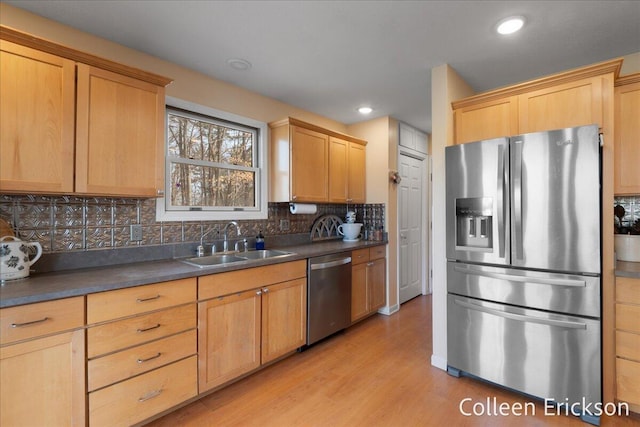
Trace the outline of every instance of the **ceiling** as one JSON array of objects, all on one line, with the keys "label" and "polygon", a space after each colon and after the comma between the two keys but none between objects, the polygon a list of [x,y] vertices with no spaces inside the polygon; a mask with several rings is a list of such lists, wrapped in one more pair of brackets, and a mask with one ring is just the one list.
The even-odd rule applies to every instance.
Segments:
[{"label": "ceiling", "polygon": [[[640,1],[219,1],[131,0],[127,1],[65,0],[10,0],[6,3],[259,93],[346,124],[388,115],[427,132],[431,132],[431,68],[448,63],[479,93],[491,89],[640,51]],[[510,36],[499,36],[493,31],[497,21],[509,15],[523,15],[527,22],[522,31]],[[226,63],[229,58],[243,58],[253,66],[245,71],[235,70]],[[367,118],[360,115],[355,109],[366,104],[375,109]]]}]

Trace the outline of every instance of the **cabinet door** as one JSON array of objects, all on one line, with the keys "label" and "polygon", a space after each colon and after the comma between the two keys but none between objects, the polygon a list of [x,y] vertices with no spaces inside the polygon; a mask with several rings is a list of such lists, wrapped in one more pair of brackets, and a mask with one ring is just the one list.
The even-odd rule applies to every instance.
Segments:
[{"label": "cabinet door", "polygon": [[200,393],[220,385],[260,366],[261,314],[261,292],[252,290],[233,295],[218,298],[199,303],[198,314],[198,338],[199,358],[198,363],[199,389]]},{"label": "cabinet door", "polygon": [[326,202],[328,198],[328,152],[329,136],[324,134],[296,126],[291,126],[291,200],[299,202]]},{"label": "cabinet door", "polygon": [[375,311],[384,306],[386,302],[386,266],[386,259],[378,259],[368,263],[367,280],[370,291],[370,302],[369,311]]},{"label": "cabinet door", "polygon": [[519,95],[519,133],[526,133],[551,130],[593,124],[603,125],[602,101],[602,77],[587,78]]},{"label": "cabinet door", "polygon": [[351,321],[353,322],[368,314],[368,310],[369,290],[367,284],[367,263],[360,264],[356,264],[352,266],[352,284],[351,307]]},{"label": "cabinet door", "polygon": [[403,123],[399,123],[399,144],[404,147],[416,150],[415,130],[411,127]]},{"label": "cabinet door", "polygon": [[428,153],[428,135],[420,131],[416,130],[415,137],[415,142],[416,148],[415,146],[416,151],[426,154]]},{"label": "cabinet door", "polygon": [[78,63],[76,143],[76,192],[87,194],[156,197],[163,188],[164,152],[164,88],[94,67]]},{"label": "cabinet door", "polygon": [[348,185],[348,196],[347,201],[350,203],[366,203],[366,146],[359,144],[349,142]]},{"label": "cabinet door", "polygon": [[262,363],[266,363],[294,350],[304,345],[306,341],[306,279],[300,279],[273,285],[263,289],[262,298]]},{"label": "cabinet door", "polygon": [[329,141],[329,202],[338,203],[346,203],[348,198],[349,158],[349,142],[335,137],[330,137]]},{"label": "cabinet door", "polygon": [[85,426],[85,374],[84,351],[84,330],[74,331],[7,346],[0,348],[0,424],[4,426],[42,426],[46,425],[59,426]]},{"label": "cabinet door", "polygon": [[0,124],[0,191],[38,193],[73,193],[73,168],[75,101],[75,65],[73,61],[0,40]]},{"label": "cabinet door", "polygon": [[517,96],[505,98],[476,104],[456,109],[454,113],[455,129],[455,143],[457,144],[519,134],[518,128],[518,109]]},{"label": "cabinet door", "polygon": [[616,87],[614,95],[615,114],[615,142],[614,151],[615,155],[614,172],[614,194],[640,194],[640,82],[632,84]]}]

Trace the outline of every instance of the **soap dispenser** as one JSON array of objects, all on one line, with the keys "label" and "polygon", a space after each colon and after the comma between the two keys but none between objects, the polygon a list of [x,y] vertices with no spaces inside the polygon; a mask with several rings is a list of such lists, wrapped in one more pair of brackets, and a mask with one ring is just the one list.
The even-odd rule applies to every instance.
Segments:
[{"label": "soap dispenser", "polygon": [[255,244],[256,250],[264,250],[265,248],[264,236],[263,235],[261,231],[260,231],[256,237],[256,246]]}]

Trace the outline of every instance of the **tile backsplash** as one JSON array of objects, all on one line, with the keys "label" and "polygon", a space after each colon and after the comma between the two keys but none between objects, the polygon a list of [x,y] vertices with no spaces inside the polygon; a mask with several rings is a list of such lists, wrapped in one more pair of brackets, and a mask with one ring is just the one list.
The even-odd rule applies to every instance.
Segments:
[{"label": "tile backsplash", "polygon": [[[23,240],[40,242],[44,253],[64,252],[135,247],[193,242],[199,242],[201,234],[212,229],[222,230],[227,221],[186,221],[156,222],[156,199],[85,198],[69,196],[0,195],[0,217],[11,224],[17,236]],[[316,218],[325,214],[335,214],[344,219],[347,209],[345,205],[333,204],[318,204],[318,213],[311,215],[291,215],[288,203],[269,203],[267,220],[239,221],[243,236],[254,237],[260,230],[267,236],[309,233]],[[357,211],[358,221],[365,223],[365,228],[384,224],[385,204],[350,205],[348,209]],[[130,224],[142,224],[143,241],[130,241]],[[281,218],[289,220],[289,230],[281,231],[279,227]]]},{"label": "tile backsplash", "polygon": [[[614,200],[614,206],[619,205],[623,207],[625,211],[625,215],[622,219],[622,227],[631,227],[636,221],[640,220],[640,195],[636,195],[632,196],[616,196]],[[617,217],[614,219],[616,227],[619,227],[620,225]]]}]

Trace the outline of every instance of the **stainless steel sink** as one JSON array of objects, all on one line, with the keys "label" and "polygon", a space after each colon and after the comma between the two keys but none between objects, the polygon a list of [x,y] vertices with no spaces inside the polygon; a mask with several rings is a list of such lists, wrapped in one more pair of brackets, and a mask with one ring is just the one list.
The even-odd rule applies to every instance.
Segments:
[{"label": "stainless steel sink", "polygon": [[219,255],[213,255],[201,257],[195,257],[182,260],[184,262],[201,268],[209,266],[213,266],[245,261],[248,259],[239,257],[234,254],[221,254]]},{"label": "stainless steel sink", "polygon": [[255,250],[253,251],[239,252],[220,254],[214,254],[209,256],[188,258],[180,261],[201,268],[213,266],[218,266],[245,261],[265,259],[292,255],[293,253],[284,251],[274,250]]},{"label": "stainless steel sink", "polygon": [[263,259],[284,256],[290,255],[293,253],[289,252],[276,250],[270,250],[257,250],[244,252],[236,254],[238,257],[242,257],[248,259]]}]

